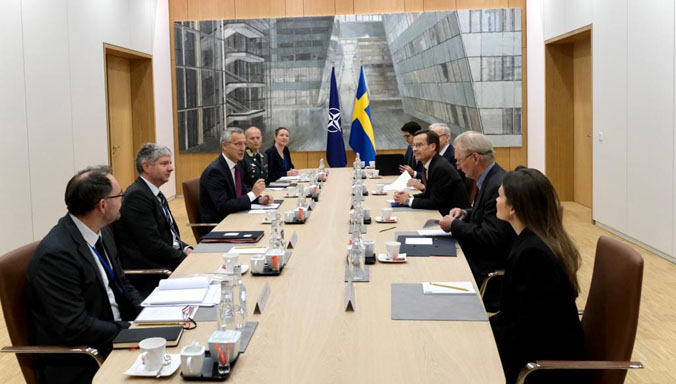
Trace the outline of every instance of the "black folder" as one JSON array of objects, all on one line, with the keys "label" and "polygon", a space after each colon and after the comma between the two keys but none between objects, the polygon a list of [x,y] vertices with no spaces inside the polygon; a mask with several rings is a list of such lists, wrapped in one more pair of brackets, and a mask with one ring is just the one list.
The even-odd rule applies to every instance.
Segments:
[{"label": "black folder", "polygon": [[263,237],[264,231],[245,231],[231,230],[229,231],[213,231],[202,237],[201,242],[208,243],[256,243]]},{"label": "black folder", "polygon": [[122,348],[126,348],[137,347],[139,342],[147,338],[154,337],[161,337],[167,340],[167,346],[177,346],[183,331],[183,326],[170,326],[168,327],[150,327],[127,329],[122,329],[113,341],[113,348],[117,349]]},{"label": "black folder", "polygon": [[431,237],[433,241],[433,245],[428,245],[406,244],[406,238],[428,238],[431,236],[411,235],[397,235],[397,241],[401,243],[400,249],[400,253],[405,253],[409,256],[457,256],[456,242],[451,236],[445,236]]}]

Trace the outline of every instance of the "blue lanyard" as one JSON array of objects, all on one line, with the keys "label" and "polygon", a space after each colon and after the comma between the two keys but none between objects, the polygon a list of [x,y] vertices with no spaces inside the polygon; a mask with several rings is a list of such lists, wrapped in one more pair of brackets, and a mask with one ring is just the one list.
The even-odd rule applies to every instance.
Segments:
[{"label": "blue lanyard", "polygon": [[120,294],[124,292],[122,290],[121,288],[118,284],[116,276],[110,265],[102,256],[95,247],[90,247],[94,252],[97,256],[106,271],[108,275],[112,280],[116,288]]}]

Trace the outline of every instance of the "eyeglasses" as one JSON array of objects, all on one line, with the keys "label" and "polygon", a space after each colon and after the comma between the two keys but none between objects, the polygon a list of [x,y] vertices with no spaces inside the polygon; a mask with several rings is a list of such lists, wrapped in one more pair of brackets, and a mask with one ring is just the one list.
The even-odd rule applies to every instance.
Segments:
[{"label": "eyeglasses", "polygon": [[108,199],[119,198],[117,197],[121,198],[125,195],[124,194],[122,191],[121,193],[117,195],[113,195],[105,197],[104,196],[104,200]]},{"label": "eyeglasses", "polygon": [[411,145],[416,148],[421,148],[428,145],[427,143],[415,143]]},{"label": "eyeglasses", "polygon": [[473,157],[471,156],[477,152],[473,152],[471,153],[462,159],[456,159],[456,161],[458,164],[463,162],[467,159],[471,157]]}]

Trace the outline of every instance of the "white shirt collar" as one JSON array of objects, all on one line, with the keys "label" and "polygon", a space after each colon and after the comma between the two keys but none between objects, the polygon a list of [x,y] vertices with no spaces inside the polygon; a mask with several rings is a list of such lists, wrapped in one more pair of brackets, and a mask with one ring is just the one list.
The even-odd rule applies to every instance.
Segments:
[{"label": "white shirt collar", "polygon": [[100,232],[98,233],[93,232],[90,228],[75,216],[69,213],[69,215],[82,235],[85,240],[90,246],[90,247],[94,247],[100,236]]},{"label": "white shirt collar", "polygon": [[450,145],[450,143],[448,144],[444,147],[442,149],[439,153],[439,155],[443,156],[445,154],[448,149]]},{"label": "white shirt collar", "polygon": [[429,166],[433,157],[431,158],[429,158],[431,159],[427,161],[423,166],[426,170],[429,170]]},{"label": "white shirt collar", "polygon": [[231,160],[223,153],[222,154],[222,155],[226,161],[227,165],[228,163],[228,168],[231,170],[233,170],[236,165],[236,163]]},{"label": "white shirt collar", "polygon": [[148,185],[148,186],[153,194],[157,197],[160,191],[160,189],[156,186],[150,182],[142,176],[139,177]]}]

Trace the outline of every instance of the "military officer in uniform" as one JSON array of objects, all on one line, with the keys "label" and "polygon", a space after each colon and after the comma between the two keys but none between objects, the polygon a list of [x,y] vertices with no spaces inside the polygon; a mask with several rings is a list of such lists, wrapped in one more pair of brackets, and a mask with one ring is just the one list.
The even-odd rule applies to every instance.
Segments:
[{"label": "military officer in uniform", "polygon": [[251,189],[256,180],[263,179],[266,181],[266,185],[269,184],[268,175],[267,163],[265,154],[260,152],[260,148],[262,144],[262,137],[261,132],[256,126],[252,126],[244,130],[247,148],[243,158],[239,163],[243,170],[242,181],[247,188]]}]

